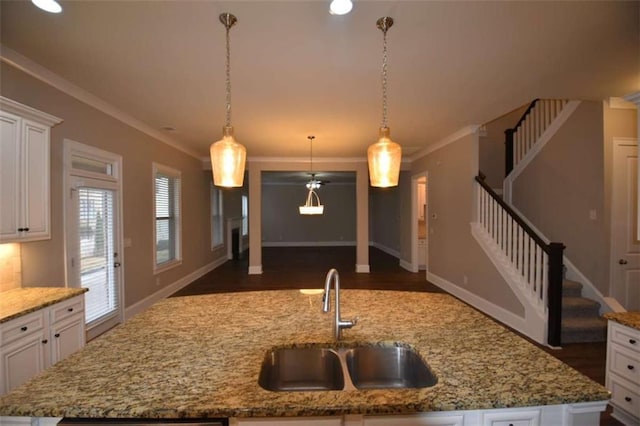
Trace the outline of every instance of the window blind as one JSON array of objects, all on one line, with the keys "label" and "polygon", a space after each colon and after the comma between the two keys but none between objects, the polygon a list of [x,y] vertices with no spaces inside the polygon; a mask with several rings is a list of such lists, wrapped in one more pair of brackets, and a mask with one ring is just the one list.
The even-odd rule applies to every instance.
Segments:
[{"label": "window blind", "polygon": [[156,265],[160,266],[179,259],[179,247],[180,183],[180,178],[165,172],[157,171],[155,177],[155,243]]}]

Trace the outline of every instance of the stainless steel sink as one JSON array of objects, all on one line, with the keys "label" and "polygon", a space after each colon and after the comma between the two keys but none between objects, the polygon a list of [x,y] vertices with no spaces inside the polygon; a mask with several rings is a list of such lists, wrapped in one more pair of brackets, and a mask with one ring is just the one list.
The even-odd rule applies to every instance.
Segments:
[{"label": "stainless steel sink", "polygon": [[434,386],[438,380],[416,351],[406,346],[358,346],[356,347],[321,347],[275,348],[269,350],[265,355],[258,380],[261,387],[271,391],[302,391],[372,389],[391,388],[420,388]]},{"label": "stainless steel sink", "polygon": [[328,348],[313,348],[277,348],[269,350],[265,355],[260,372],[259,381],[260,386],[267,390],[276,391],[303,391],[326,390],[342,390],[345,385],[343,370],[339,356]]},{"label": "stainless steel sink", "polygon": [[433,386],[437,383],[437,379],[418,354],[412,349],[406,347],[388,346],[365,346],[349,349],[345,354],[346,363],[350,378],[356,389],[395,388],[421,388]]}]

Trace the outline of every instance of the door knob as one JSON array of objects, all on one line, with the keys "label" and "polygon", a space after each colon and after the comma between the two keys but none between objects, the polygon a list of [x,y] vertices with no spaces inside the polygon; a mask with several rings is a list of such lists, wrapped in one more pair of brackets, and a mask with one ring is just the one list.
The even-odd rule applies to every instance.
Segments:
[{"label": "door knob", "polygon": [[627,260],[623,259],[620,259],[619,262],[620,265],[624,265],[628,263]]}]

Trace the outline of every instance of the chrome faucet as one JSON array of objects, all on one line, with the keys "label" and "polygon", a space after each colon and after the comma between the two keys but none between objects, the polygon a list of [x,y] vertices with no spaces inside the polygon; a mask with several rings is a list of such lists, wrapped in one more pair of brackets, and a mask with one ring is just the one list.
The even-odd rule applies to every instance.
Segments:
[{"label": "chrome faucet", "polygon": [[342,320],[340,317],[340,299],[339,295],[340,289],[340,281],[338,272],[334,267],[327,272],[323,297],[323,312],[328,313],[330,310],[330,290],[332,281],[334,282],[335,294],[335,312],[334,331],[336,340],[340,339],[342,335],[342,328],[350,328],[357,324],[358,318],[356,317],[350,320]]}]

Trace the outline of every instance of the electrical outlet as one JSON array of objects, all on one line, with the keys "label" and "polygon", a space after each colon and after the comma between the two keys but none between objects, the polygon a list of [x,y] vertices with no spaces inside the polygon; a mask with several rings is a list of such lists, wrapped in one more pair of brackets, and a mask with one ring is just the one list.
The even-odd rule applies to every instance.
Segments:
[{"label": "electrical outlet", "polygon": [[161,278],[157,277],[155,282],[156,286],[160,286],[160,279]]},{"label": "electrical outlet", "polygon": [[597,210],[595,209],[591,209],[589,212],[589,216],[590,220],[596,220],[597,218]]},{"label": "electrical outlet", "polygon": [[463,282],[464,284],[468,284],[468,277],[469,276],[465,275],[463,277]]}]

